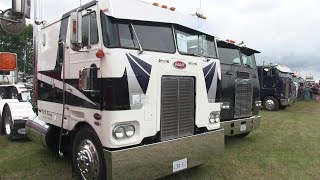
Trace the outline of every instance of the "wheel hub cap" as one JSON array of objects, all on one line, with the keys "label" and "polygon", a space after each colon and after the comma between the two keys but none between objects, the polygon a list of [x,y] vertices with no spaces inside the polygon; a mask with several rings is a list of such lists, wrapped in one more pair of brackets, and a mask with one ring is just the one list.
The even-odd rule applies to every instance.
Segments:
[{"label": "wheel hub cap", "polygon": [[99,160],[98,153],[94,145],[91,140],[85,139],[87,140],[83,140],[80,144],[77,155],[77,165],[84,180],[85,179],[98,179],[99,169]]},{"label": "wheel hub cap", "polygon": [[266,103],[266,107],[269,109],[273,109],[274,105],[274,101],[270,100],[267,100]]}]

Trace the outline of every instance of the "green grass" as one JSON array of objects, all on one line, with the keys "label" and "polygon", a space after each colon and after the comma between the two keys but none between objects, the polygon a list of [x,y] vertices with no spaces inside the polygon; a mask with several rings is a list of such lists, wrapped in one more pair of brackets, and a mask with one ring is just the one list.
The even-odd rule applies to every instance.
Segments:
[{"label": "green grass", "polygon": [[[312,102],[296,102],[294,105],[282,111],[274,112],[261,111],[262,120],[260,128],[256,130],[245,138],[226,138],[226,143],[224,155],[220,157],[212,157],[207,164],[202,166],[167,177],[162,179],[319,179],[320,173],[320,103]],[[35,143],[29,141],[9,142],[2,135],[0,138],[0,177],[3,179],[71,179],[71,165],[69,160],[59,158]]]}]

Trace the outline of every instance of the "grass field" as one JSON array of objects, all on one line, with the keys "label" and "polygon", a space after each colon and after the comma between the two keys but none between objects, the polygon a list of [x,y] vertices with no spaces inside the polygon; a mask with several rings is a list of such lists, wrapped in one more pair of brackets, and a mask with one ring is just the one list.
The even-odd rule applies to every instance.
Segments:
[{"label": "grass field", "polygon": [[[209,163],[199,167],[164,178],[164,179],[320,179],[320,103],[312,102],[297,102],[292,106],[282,111],[274,112],[261,111],[262,120],[260,128],[256,130],[244,139],[234,138],[226,138],[225,154],[219,158],[215,158],[209,159]],[[71,164],[66,158],[61,159],[51,153],[40,146],[29,141],[9,142],[0,136],[0,179],[72,179],[71,172]]]}]

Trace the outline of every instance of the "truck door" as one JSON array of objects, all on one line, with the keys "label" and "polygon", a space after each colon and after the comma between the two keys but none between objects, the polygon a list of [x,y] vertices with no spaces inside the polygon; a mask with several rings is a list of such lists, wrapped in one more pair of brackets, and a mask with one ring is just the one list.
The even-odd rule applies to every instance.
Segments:
[{"label": "truck door", "polygon": [[262,88],[268,89],[272,89],[276,87],[276,82],[275,69],[274,69],[270,67],[266,67],[262,68]]}]

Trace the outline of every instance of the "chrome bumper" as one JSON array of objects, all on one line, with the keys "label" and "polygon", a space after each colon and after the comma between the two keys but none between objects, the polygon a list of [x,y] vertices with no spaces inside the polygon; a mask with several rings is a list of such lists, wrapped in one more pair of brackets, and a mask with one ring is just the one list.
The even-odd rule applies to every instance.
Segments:
[{"label": "chrome bumper", "polygon": [[287,98],[289,99],[280,99],[280,104],[283,106],[287,106],[292,104],[293,103],[293,99],[291,98]]},{"label": "chrome bumper", "polygon": [[226,121],[222,122],[221,125],[224,129],[225,135],[228,136],[232,136],[249,132],[253,131],[255,129],[259,128],[261,119],[261,116],[253,116],[249,118],[238,119],[236,120]]},{"label": "chrome bumper", "polygon": [[198,166],[208,161],[207,159],[220,158],[224,149],[224,129],[219,129],[211,132],[173,140],[137,147],[122,150],[112,151],[104,150],[104,154],[106,162],[106,173],[109,179],[154,179],[168,175],[173,174],[173,162],[178,161],[183,159],[187,159],[187,169],[193,167]]}]

